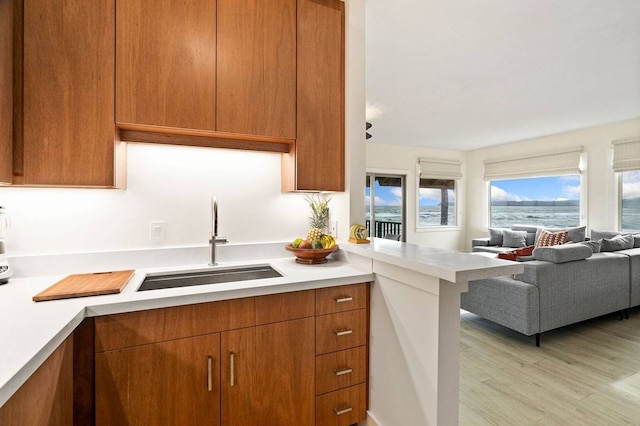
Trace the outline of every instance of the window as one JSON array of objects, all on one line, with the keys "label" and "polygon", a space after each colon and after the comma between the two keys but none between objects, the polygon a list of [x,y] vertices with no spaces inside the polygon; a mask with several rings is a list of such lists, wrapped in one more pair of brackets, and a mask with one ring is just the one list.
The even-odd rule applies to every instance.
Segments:
[{"label": "window", "polygon": [[623,232],[635,232],[640,231],[640,137],[636,137],[613,141],[614,154],[613,167],[619,178],[619,218],[620,230]]},{"label": "window", "polygon": [[405,191],[404,176],[398,175],[392,175],[367,173],[365,192],[366,204],[365,210],[366,216],[366,225],[370,236],[374,237],[405,241]]},{"label": "window", "polygon": [[564,176],[541,177],[493,181],[490,182],[490,226],[507,228],[514,224],[523,224],[562,228],[580,226],[580,205],[581,183],[580,175],[566,175]]},{"label": "window", "polygon": [[440,225],[445,226],[454,226],[457,224],[456,219],[456,203],[455,180],[443,179],[419,178],[419,199],[418,222],[418,227],[436,226]]},{"label": "window", "polygon": [[620,198],[621,202],[620,214],[621,232],[636,232],[640,231],[640,171],[628,171],[620,173]]},{"label": "window", "polygon": [[544,153],[534,153],[522,156],[484,161],[484,180],[489,182],[489,226],[494,227],[509,227],[515,224],[532,225],[561,228],[579,226],[581,217],[582,147],[575,147]]},{"label": "window", "polygon": [[457,226],[457,205],[456,192],[457,182],[462,176],[462,162],[455,160],[427,159],[420,159],[418,165],[418,186],[417,219],[416,224],[418,228],[426,228],[438,226]]}]

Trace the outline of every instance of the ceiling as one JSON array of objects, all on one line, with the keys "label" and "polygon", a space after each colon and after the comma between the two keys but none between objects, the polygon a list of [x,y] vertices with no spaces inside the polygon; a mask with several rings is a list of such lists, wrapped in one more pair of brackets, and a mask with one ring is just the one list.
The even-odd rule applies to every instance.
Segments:
[{"label": "ceiling", "polygon": [[373,136],[368,142],[459,150],[463,151],[640,117],[640,0],[366,0],[367,120],[374,125],[368,132]]}]

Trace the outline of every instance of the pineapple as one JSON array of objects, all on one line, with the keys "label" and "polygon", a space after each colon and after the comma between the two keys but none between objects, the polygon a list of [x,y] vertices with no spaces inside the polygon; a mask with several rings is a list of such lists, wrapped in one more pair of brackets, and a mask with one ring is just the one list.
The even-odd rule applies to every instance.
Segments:
[{"label": "pineapple", "polygon": [[312,213],[308,220],[311,228],[307,234],[306,239],[310,241],[320,240],[324,234],[324,229],[326,228],[329,217],[329,211],[328,204],[331,199],[325,200],[322,199],[318,196],[312,196],[310,195],[305,198],[309,204]]}]

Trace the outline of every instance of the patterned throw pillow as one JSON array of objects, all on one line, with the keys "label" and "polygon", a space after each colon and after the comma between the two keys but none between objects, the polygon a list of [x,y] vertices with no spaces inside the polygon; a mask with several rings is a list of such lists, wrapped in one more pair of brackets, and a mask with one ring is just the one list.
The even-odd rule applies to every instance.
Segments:
[{"label": "patterned throw pillow", "polygon": [[536,247],[541,247],[559,245],[566,243],[568,238],[569,231],[565,231],[551,232],[546,230],[542,230],[536,243]]}]

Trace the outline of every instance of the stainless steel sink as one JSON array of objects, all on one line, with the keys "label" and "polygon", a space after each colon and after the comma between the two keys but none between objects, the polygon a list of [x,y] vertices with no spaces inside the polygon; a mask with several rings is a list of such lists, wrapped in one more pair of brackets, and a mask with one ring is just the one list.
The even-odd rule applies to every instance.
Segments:
[{"label": "stainless steel sink", "polygon": [[268,265],[262,265],[258,266],[250,266],[230,268],[219,268],[195,271],[151,274],[147,275],[142,284],[137,291],[142,291],[191,286],[214,284],[238,281],[254,280],[277,277],[282,277],[280,273]]}]

